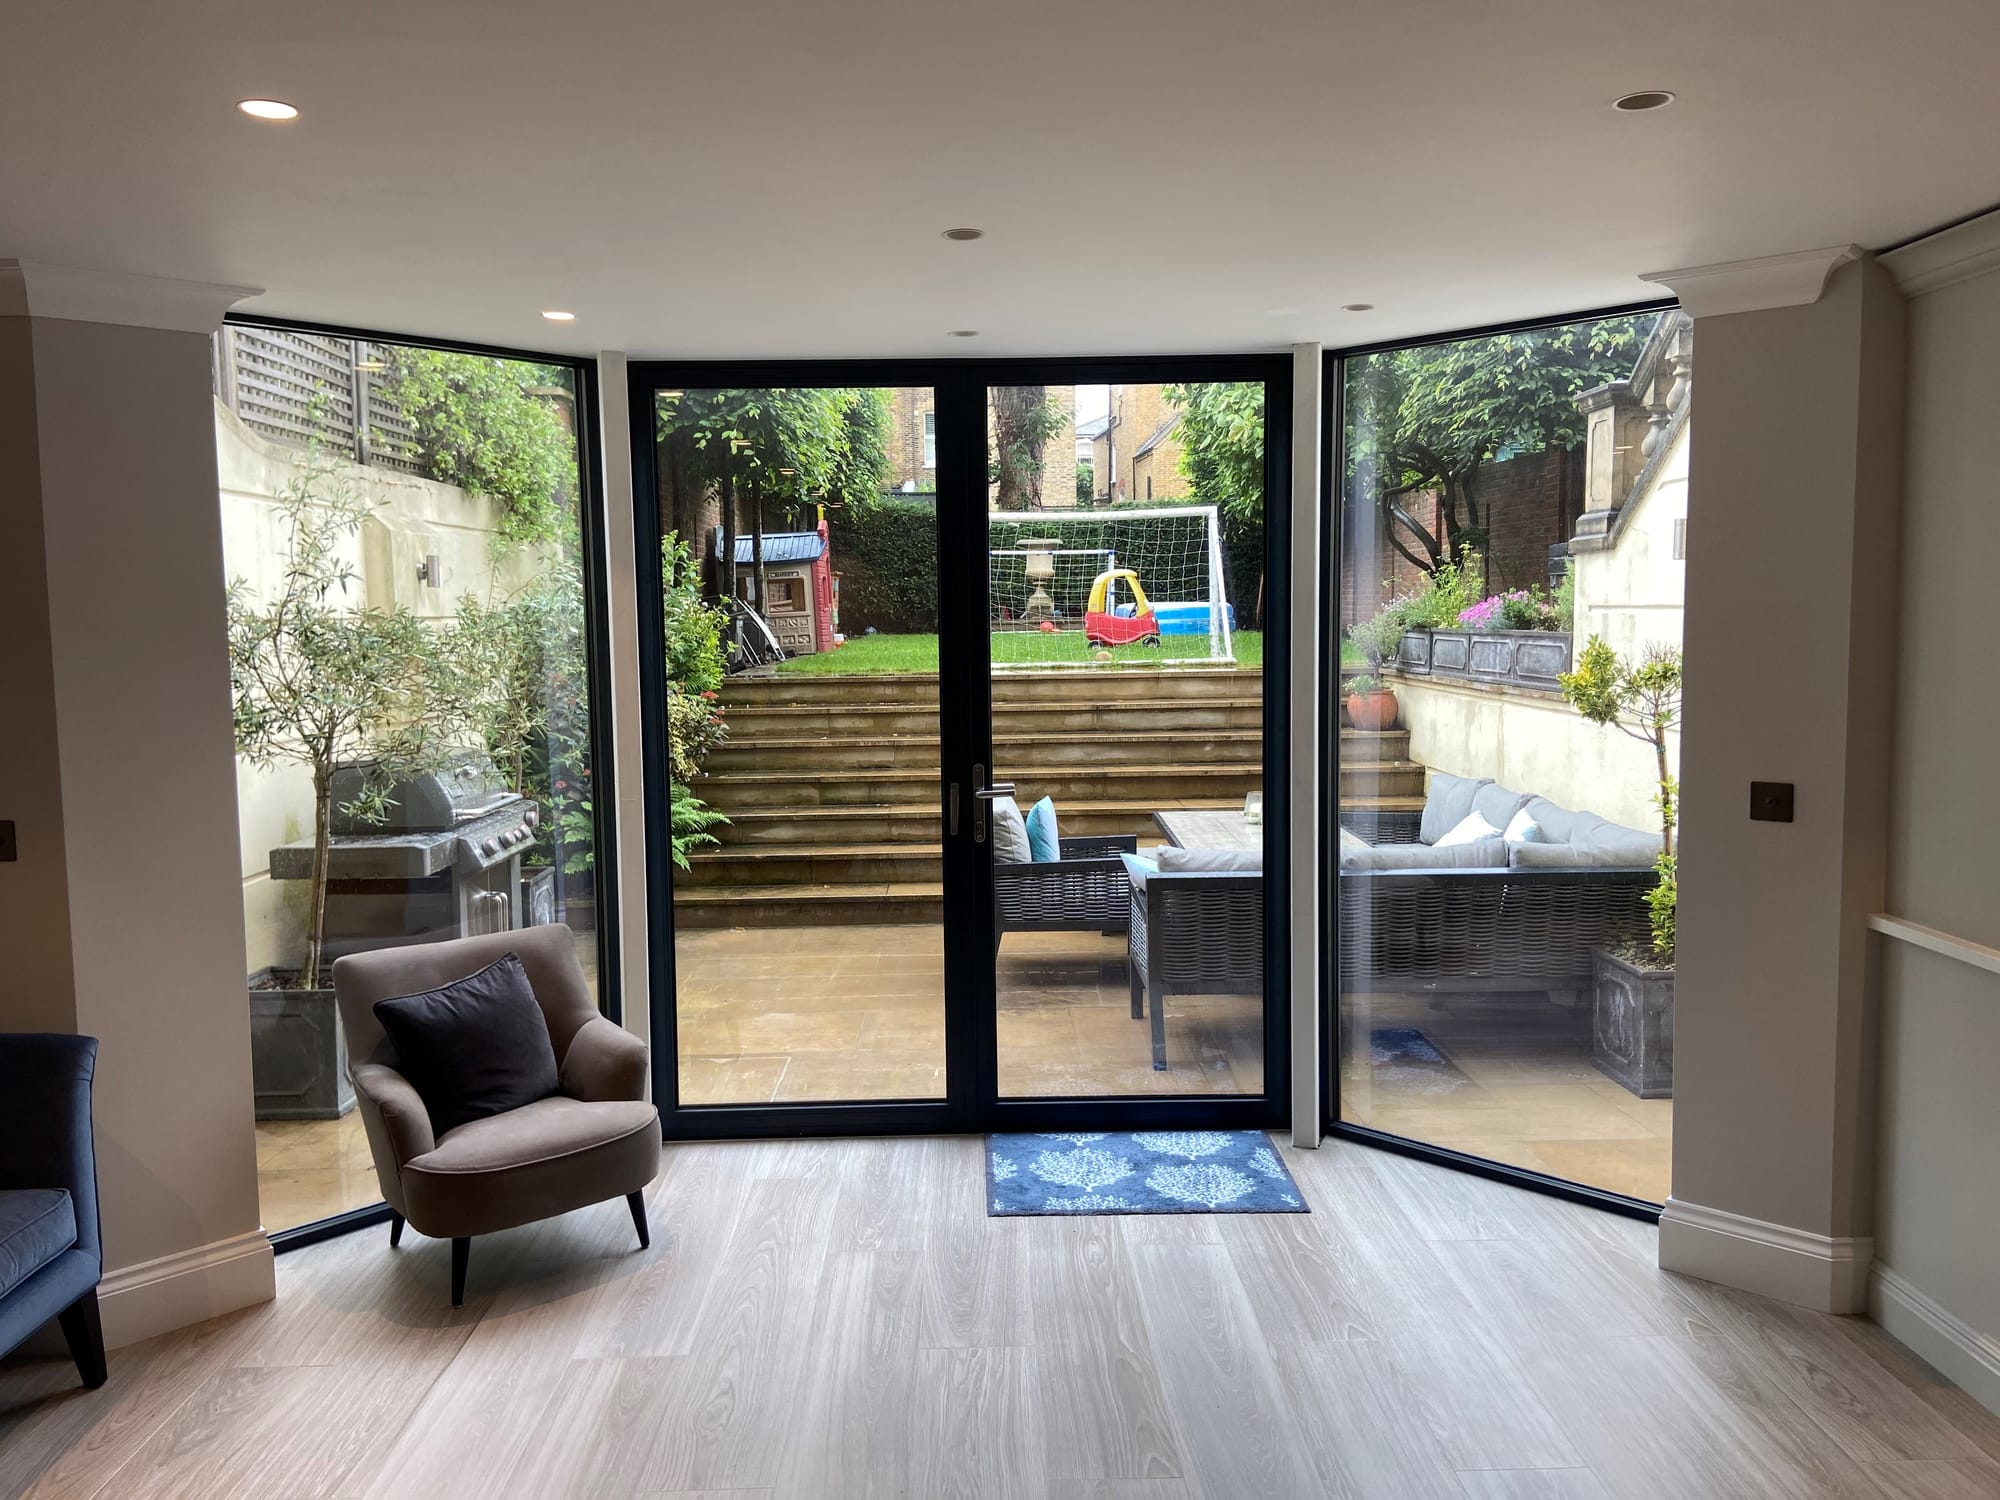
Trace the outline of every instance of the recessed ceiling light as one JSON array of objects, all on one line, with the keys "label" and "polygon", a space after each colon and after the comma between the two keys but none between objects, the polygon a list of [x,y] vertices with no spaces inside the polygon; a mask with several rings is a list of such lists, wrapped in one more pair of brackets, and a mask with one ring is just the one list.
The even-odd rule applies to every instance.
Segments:
[{"label": "recessed ceiling light", "polygon": [[289,121],[298,117],[299,111],[295,106],[282,101],[270,99],[247,99],[239,102],[237,107],[245,114],[258,119],[270,121]]},{"label": "recessed ceiling light", "polygon": [[948,331],[948,336],[956,338],[970,338],[978,336],[978,331],[971,329],[956,329]]},{"label": "recessed ceiling light", "polygon": [[942,237],[952,241],[973,241],[983,238],[986,232],[981,229],[970,227],[956,227],[942,231]]},{"label": "recessed ceiling light", "polygon": [[1643,112],[1665,107],[1676,101],[1676,95],[1670,91],[1658,90],[1632,92],[1613,100],[1612,108],[1622,112]]},{"label": "recessed ceiling light", "polygon": [[545,320],[563,323],[574,321],[577,315],[570,311],[554,309],[545,309],[540,314]]},{"label": "recessed ceiling light", "polygon": [[1342,310],[1349,312],[1363,312],[1374,310],[1375,304],[1364,302],[1355,302],[1342,305]]}]

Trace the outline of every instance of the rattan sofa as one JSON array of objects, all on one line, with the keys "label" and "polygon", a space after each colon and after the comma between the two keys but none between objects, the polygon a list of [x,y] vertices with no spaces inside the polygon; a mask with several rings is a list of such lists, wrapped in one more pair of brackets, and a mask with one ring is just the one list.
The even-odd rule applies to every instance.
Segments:
[{"label": "rattan sofa", "polygon": [[[1488,779],[1434,774],[1423,812],[1342,812],[1342,827],[1371,847],[1366,869],[1343,853],[1339,878],[1339,971],[1343,993],[1577,991],[1591,983],[1592,948],[1642,940],[1648,931],[1645,895],[1658,879],[1651,862],[1659,841],[1652,835],[1500,786]],[[1454,869],[1430,864],[1439,836],[1475,807],[1497,827],[1524,807],[1544,835],[1531,846],[1482,840],[1489,865]]]},{"label": "rattan sofa", "polygon": [[1135,835],[1064,837],[1059,840],[1060,860],[994,864],[995,943],[1009,932],[1099,932],[1110,936],[1125,932],[1129,921],[1128,878],[1119,854],[1137,851]]},{"label": "rattan sofa", "polygon": [[1125,872],[1121,864],[1121,877],[1127,885],[1129,905],[1128,967],[1133,1019],[1150,1016],[1152,1065],[1157,1072],[1167,1069],[1164,998],[1176,994],[1262,994],[1264,989],[1264,880],[1261,871],[1192,870]]}]

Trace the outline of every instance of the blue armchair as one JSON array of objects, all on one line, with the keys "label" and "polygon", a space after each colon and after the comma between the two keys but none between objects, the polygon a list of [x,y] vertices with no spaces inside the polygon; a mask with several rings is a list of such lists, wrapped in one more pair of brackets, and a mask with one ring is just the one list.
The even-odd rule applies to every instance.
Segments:
[{"label": "blue armchair", "polygon": [[52,1317],[58,1319],[83,1383],[93,1389],[105,1384],[107,1371],[96,1291],[102,1268],[91,1115],[91,1090],[98,1044],[93,1037],[50,1034],[0,1034],[0,1355],[13,1349]]}]

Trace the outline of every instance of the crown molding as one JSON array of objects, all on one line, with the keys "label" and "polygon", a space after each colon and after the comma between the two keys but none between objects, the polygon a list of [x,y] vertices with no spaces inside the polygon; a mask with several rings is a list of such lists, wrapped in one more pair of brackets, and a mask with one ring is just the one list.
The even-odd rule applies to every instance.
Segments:
[{"label": "crown molding", "polygon": [[1906,296],[1914,298],[2000,269],[2000,209],[1943,230],[1883,255],[1880,260]]},{"label": "crown molding", "polygon": [[34,317],[204,333],[213,333],[234,303],[260,295],[264,289],[0,259],[0,316]]},{"label": "crown molding", "polygon": [[1859,259],[1863,252],[1853,244],[1794,253],[1642,274],[1642,279],[1664,284],[1676,294],[1685,312],[1696,318],[1815,303],[1819,299],[1832,272],[1847,261]]}]

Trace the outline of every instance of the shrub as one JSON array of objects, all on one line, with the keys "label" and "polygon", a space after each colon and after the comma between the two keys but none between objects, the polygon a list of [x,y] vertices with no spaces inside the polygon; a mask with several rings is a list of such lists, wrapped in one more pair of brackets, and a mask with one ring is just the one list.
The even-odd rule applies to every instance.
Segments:
[{"label": "shrub", "polygon": [[1382,691],[1382,684],[1379,679],[1363,672],[1348,679],[1344,685],[1345,693],[1349,696],[1363,695]]},{"label": "shrub", "polygon": [[870,626],[887,633],[932,633],[938,629],[936,512],[932,505],[885,498],[876,504],[858,508],[849,506],[829,513],[829,532],[833,550],[833,567],[841,576],[840,626],[845,635],[858,635]]},{"label": "shrub", "polygon": [[1476,629],[1501,628],[1515,630],[1555,630],[1560,628],[1557,606],[1538,585],[1491,596],[1459,612],[1458,623]]},{"label": "shrub", "polygon": [[492,497],[504,507],[500,535],[508,542],[558,542],[571,524],[571,502],[577,491],[577,444],[558,413],[556,392],[571,379],[565,370],[513,360],[434,349],[398,347],[382,394],[411,422],[419,461],[428,477]]},{"label": "shrub", "polygon": [[1593,634],[1578,658],[1577,671],[1558,676],[1564,696],[1587,720],[1612,727],[1653,747],[1656,759],[1655,804],[1662,823],[1662,851],[1655,865],[1660,878],[1647,898],[1655,954],[1672,961],[1677,891],[1674,833],[1678,819],[1678,784],[1667,765],[1666,734],[1680,722],[1683,672],[1681,651],[1657,644],[1650,646],[1637,663],[1624,662],[1608,644]]}]

